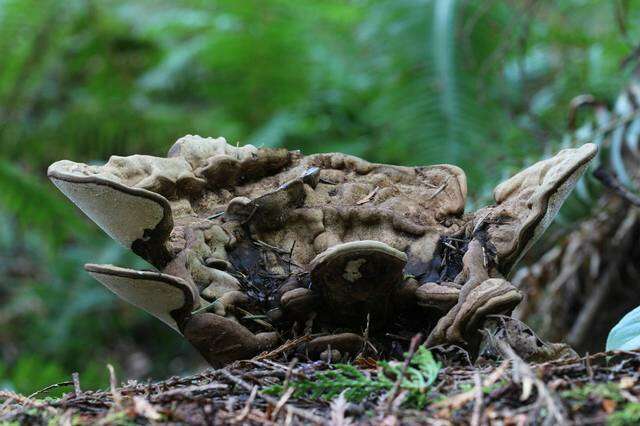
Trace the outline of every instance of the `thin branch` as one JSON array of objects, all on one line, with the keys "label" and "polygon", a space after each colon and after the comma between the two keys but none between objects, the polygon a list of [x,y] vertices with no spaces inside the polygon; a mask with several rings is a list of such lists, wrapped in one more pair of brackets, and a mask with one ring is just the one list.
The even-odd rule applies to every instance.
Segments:
[{"label": "thin branch", "polygon": [[606,169],[602,167],[598,167],[593,173],[594,177],[600,181],[604,186],[612,190],[617,195],[629,203],[640,208],[640,197],[629,190],[620,182],[615,172]]},{"label": "thin branch", "polygon": [[388,411],[392,411],[394,403],[400,392],[401,384],[405,377],[405,375],[410,363],[414,356],[421,340],[422,340],[422,334],[418,333],[411,339],[409,350],[405,359],[403,363],[401,371],[397,378],[389,395],[387,402],[388,403],[387,408]]},{"label": "thin branch", "polygon": [[471,426],[481,426],[483,407],[483,388],[481,378],[479,373],[477,370],[474,372],[475,396],[475,400],[471,422]]}]

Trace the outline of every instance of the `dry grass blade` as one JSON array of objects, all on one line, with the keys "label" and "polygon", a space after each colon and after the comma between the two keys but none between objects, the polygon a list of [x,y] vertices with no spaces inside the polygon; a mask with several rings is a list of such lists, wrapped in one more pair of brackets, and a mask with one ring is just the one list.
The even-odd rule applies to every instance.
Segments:
[{"label": "dry grass blade", "polygon": [[109,372],[110,382],[110,389],[112,396],[114,402],[117,408],[122,408],[122,397],[118,390],[117,385],[117,381],[114,368],[111,364],[107,364],[107,368]]},{"label": "dry grass blade", "polygon": [[46,387],[35,392],[28,396],[29,399],[32,399],[48,391],[56,388],[69,386],[73,384],[73,382],[71,381],[65,381],[63,382],[57,383],[50,385],[46,386]]},{"label": "dry grass blade", "polygon": [[300,337],[293,339],[287,341],[277,348],[271,351],[262,353],[253,358],[253,360],[261,360],[270,359],[282,354],[294,348],[303,343],[307,342],[311,340],[311,336],[305,335]]},{"label": "dry grass blade", "polygon": [[257,385],[252,388],[252,389],[248,399],[247,400],[243,409],[239,415],[234,419],[235,422],[240,423],[244,421],[247,417],[252,407],[253,401],[255,400],[258,389]]}]

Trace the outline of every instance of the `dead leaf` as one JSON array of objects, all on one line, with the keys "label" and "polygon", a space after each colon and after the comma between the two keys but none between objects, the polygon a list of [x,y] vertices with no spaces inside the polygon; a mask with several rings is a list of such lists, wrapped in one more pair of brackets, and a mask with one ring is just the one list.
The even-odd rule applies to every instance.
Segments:
[{"label": "dead leaf", "polygon": [[134,409],[137,415],[144,417],[150,420],[160,420],[162,416],[161,415],[152,404],[151,404],[144,398],[140,396],[133,396]]},{"label": "dead leaf", "polygon": [[617,402],[613,400],[609,399],[606,399],[602,401],[602,406],[604,410],[607,414],[610,414],[614,412],[617,405]]},{"label": "dead leaf", "polygon": [[633,377],[627,376],[621,378],[619,385],[620,389],[629,389],[631,388],[635,385],[636,381]]},{"label": "dead leaf", "polygon": [[356,366],[368,369],[375,369],[378,367],[377,360],[371,357],[359,357],[353,362]]},{"label": "dead leaf", "polygon": [[347,426],[352,424],[352,421],[346,417],[346,411],[349,405],[344,395],[346,391],[343,391],[338,397],[333,399],[330,404],[331,410],[331,424],[337,426]]},{"label": "dead leaf", "polygon": [[520,401],[524,401],[528,399],[531,395],[533,388],[533,380],[529,377],[524,377],[522,381],[522,393],[520,397]]}]

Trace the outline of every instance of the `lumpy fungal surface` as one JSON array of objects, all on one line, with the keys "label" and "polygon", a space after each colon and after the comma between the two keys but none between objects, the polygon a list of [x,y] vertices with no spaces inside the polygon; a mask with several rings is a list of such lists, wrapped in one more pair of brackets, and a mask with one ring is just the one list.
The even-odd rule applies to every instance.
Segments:
[{"label": "lumpy fungal surface", "polygon": [[452,165],[406,167],[371,163],[359,158],[339,153],[304,155],[297,151],[229,145],[225,140],[186,135],[172,146],[166,159],[143,155],[112,157],[103,167],[62,160],[49,167],[49,176],[56,186],[113,238],[151,263],[158,272],[128,270],[109,265],[87,265],[86,270],[120,297],[153,314],[183,335],[215,366],[274,348],[288,338],[308,334],[310,339],[300,349],[310,356],[322,356],[327,352],[353,355],[362,349],[364,332],[384,350],[392,350],[391,339],[401,340],[423,331],[429,345],[453,343],[474,350],[479,343],[479,330],[488,315],[510,313],[522,296],[504,277],[527,248],[544,231],[595,152],[594,145],[563,151],[526,169],[498,186],[494,192],[496,203],[473,213],[464,213],[467,188],[464,171]]}]

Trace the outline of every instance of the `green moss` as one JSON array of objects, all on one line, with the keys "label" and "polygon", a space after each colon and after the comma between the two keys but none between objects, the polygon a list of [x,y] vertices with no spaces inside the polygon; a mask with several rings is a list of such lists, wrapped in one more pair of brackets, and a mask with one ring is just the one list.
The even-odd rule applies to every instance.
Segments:
[{"label": "green moss", "polygon": [[640,424],[640,403],[627,403],[623,409],[616,412],[609,416],[607,423],[610,426],[629,426],[636,425]]},{"label": "green moss", "polygon": [[570,390],[562,392],[561,395],[564,398],[580,401],[585,401],[591,397],[599,397],[603,399],[608,399],[623,403],[624,399],[620,393],[619,387],[617,383],[608,383],[590,384],[590,383],[583,386],[574,388]]},{"label": "green moss", "polygon": [[[368,397],[392,390],[397,377],[402,373],[402,362],[392,361],[379,361],[377,371],[362,371],[353,365],[345,364],[338,364],[331,370],[318,373],[308,379],[295,381],[291,384],[296,390],[294,395],[300,397],[305,396],[313,399],[320,398],[326,400],[330,400],[343,393],[347,400],[357,402],[361,401]],[[428,389],[435,381],[441,366],[427,349],[421,346],[417,350],[406,371],[405,376],[400,385],[400,389],[408,393],[404,404],[413,407],[423,407],[428,401]],[[264,391],[269,394],[278,395],[284,391],[282,385],[273,385]]]}]

